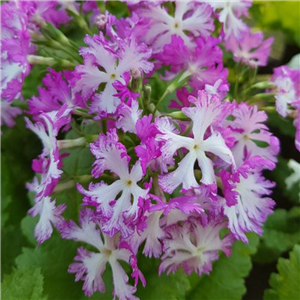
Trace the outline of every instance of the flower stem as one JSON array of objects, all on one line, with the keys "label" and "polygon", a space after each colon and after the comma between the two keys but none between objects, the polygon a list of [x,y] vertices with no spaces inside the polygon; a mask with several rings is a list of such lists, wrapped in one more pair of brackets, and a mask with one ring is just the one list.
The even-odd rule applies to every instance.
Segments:
[{"label": "flower stem", "polygon": [[73,180],[69,180],[69,181],[62,183],[59,184],[54,188],[53,193],[57,193],[65,190],[70,189],[76,186],[76,182]]},{"label": "flower stem", "polygon": [[60,150],[68,148],[81,147],[86,145],[86,139],[83,137],[79,137],[81,138],[73,139],[59,140],[57,141],[58,147]]},{"label": "flower stem", "polygon": [[60,65],[61,67],[72,68],[76,66],[77,65],[72,62],[64,59],[59,59],[59,60],[52,57],[48,57],[32,55],[28,55],[27,58],[28,62],[31,64],[37,65],[41,65],[52,66],[56,64]]}]

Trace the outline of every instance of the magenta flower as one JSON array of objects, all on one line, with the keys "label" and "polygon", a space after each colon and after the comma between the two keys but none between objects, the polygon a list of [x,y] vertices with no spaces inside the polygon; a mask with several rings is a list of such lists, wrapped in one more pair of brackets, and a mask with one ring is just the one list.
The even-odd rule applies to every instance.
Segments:
[{"label": "magenta flower", "polygon": [[12,101],[17,98],[20,98],[22,86],[25,78],[29,73],[30,66],[27,59],[30,49],[30,36],[27,28],[28,24],[27,16],[22,11],[15,3],[5,3],[0,7],[2,20],[1,21],[1,98],[8,101]]},{"label": "magenta flower", "polygon": [[64,220],[61,215],[66,208],[66,205],[62,204],[56,207],[55,204],[56,200],[51,201],[51,197],[45,197],[41,202],[37,201],[35,204],[28,212],[32,217],[39,215],[40,217],[38,223],[36,224],[34,233],[39,245],[45,241],[50,238],[53,232],[52,223],[57,229],[63,224]]},{"label": "magenta flower", "polygon": [[[189,83],[195,90],[204,89],[206,85],[214,85],[219,79],[225,84],[228,73],[227,69],[224,69],[222,63],[222,51],[218,46],[219,40],[212,37],[205,39],[200,37],[196,39],[192,46],[189,49],[185,44],[181,37],[173,36],[170,44],[164,46],[163,51],[156,56],[165,65],[170,66],[170,70],[166,74],[165,79],[171,80],[177,73],[184,71],[187,76],[191,76]],[[216,89],[219,90],[219,85]]]},{"label": "magenta flower", "polygon": [[[78,78],[75,84],[75,92],[81,91],[84,99],[88,99],[95,92],[96,92],[101,84],[105,83],[105,89],[100,93],[95,93],[92,99],[92,103],[90,109],[90,113],[115,113],[118,106],[121,102],[119,98],[115,96],[118,92],[114,86],[114,82],[119,81],[125,84],[125,73],[129,72],[134,69],[146,73],[150,72],[153,68],[153,64],[147,61],[151,54],[151,51],[143,44],[138,45],[134,39],[128,39],[119,43],[119,48],[117,52],[110,46],[101,33],[99,36],[94,35],[93,37],[87,36],[86,35],[85,42],[89,47],[80,49],[80,53],[84,58],[84,65],[80,65],[76,67],[76,73]],[[100,66],[103,71],[99,70]]]},{"label": "magenta flower", "polygon": [[230,0],[222,0],[220,1],[207,1],[214,9],[217,14],[219,20],[223,25],[223,30],[227,39],[232,34],[238,39],[242,37],[242,33],[248,29],[247,25],[241,20],[242,16],[247,16],[249,7],[253,4],[251,0],[234,1]]},{"label": "magenta flower", "polygon": [[74,77],[74,72],[68,71],[57,72],[49,68],[49,72],[42,80],[44,87],[38,87],[39,95],[38,97],[35,96],[28,100],[29,108],[29,113],[33,115],[38,119],[38,118],[41,113],[45,113],[53,111],[58,111],[64,105],[71,109],[78,107],[85,107],[85,104],[80,94],[74,92],[74,88],[71,87],[70,83]]},{"label": "magenta flower", "polygon": [[117,113],[119,117],[116,123],[116,127],[118,128],[122,128],[123,131],[126,132],[136,133],[136,126],[137,122],[139,119],[142,112],[139,108],[138,103],[136,100],[132,100],[130,106],[124,103],[122,103],[119,105]]},{"label": "magenta flower", "polygon": [[21,114],[22,114],[22,110],[20,108],[11,106],[11,103],[1,99],[1,120],[0,122],[1,126],[13,127],[15,124],[15,117]]},{"label": "magenta flower", "polygon": [[226,227],[226,223],[221,221],[212,219],[207,225],[203,226],[198,219],[194,219],[191,223],[187,222],[182,226],[176,226],[170,227],[167,231],[168,234],[166,239],[164,239],[164,253],[162,257],[162,261],[159,268],[159,273],[166,272],[167,274],[175,272],[179,266],[182,266],[185,272],[190,275],[194,271],[200,276],[204,273],[209,274],[212,269],[212,262],[218,259],[218,251],[221,250],[227,255],[231,255],[231,246],[234,240],[232,235],[228,235],[221,239],[220,238],[220,230]]},{"label": "magenta flower", "polygon": [[[233,110],[232,115],[236,118],[232,121],[228,121],[228,125],[233,129],[232,134],[236,139],[235,145],[232,150],[237,166],[241,166],[247,157],[258,155],[274,162],[278,161],[276,157],[279,152],[279,140],[269,132],[267,127],[264,123],[267,119],[267,114],[263,111],[258,111],[257,106],[249,106],[245,103],[241,103]],[[257,144],[261,142],[261,145]]]},{"label": "magenta flower", "polygon": [[[193,43],[192,44],[193,37],[200,36],[207,38],[214,29],[213,21],[211,17],[212,11],[209,5],[202,3],[183,1],[176,1],[176,5],[174,17],[169,15],[166,9],[157,4],[151,5],[144,9],[138,11],[138,16],[148,19],[147,28],[148,30],[142,40],[152,47],[153,53],[157,53],[161,51],[165,45],[170,43],[173,35],[181,38],[186,46],[192,47]],[[187,35],[186,31],[190,32],[191,36]]]},{"label": "magenta flower", "polygon": [[71,18],[69,16],[67,12],[61,4],[60,6],[60,1],[20,1],[19,5],[21,10],[23,11],[23,14],[27,16],[29,24],[31,30],[38,31],[41,26],[46,22],[50,22],[53,26],[58,27],[62,24],[65,24],[69,22]]},{"label": "magenta flower", "polygon": [[[100,134],[98,140],[91,144],[91,151],[96,159],[93,166],[92,175],[96,178],[100,177],[105,170],[109,170],[120,177],[110,185],[108,185],[102,181],[96,184],[90,183],[89,190],[85,190],[80,184],[77,189],[85,196],[83,200],[85,203],[96,206],[103,216],[103,221],[101,227],[102,231],[111,236],[120,231],[123,237],[128,237],[133,231],[132,227],[138,215],[138,204],[139,198],[144,199],[148,197],[148,190],[142,189],[137,183],[142,179],[143,175],[142,169],[138,160],[129,172],[128,163],[130,159],[126,152],[125,146],[118,142],[118,137],[115,130],[111,130],[107,136]],[[122,194],[117,198],[118,193]],[[133,199],[131,203],[131,196]]]},{"label": "magenta flower", "polygon": [[262,231],[261,227],[266,220],[268,215],[272,213],[275,203],[270,197],[264,197],[264,195],[268,195],[273,191],[269,190],[276,184],[267,180],[259,173],[264,168],[273,168],[272,164],[269,163],[268,160],[257,157],[253,157],[240,168],[238,169],[236,174],[230,175],[223,171],[221,176],[224,187],[224,192],[226,204],[224,202],[224,213],[228,218],[229,222],[228,226],[235,238],[240,239],[247,244],[248,240],[245,234],[247,232],[254,232],[261,235]]},{"label": "magenta flower", "polygon": [[276,108],[279,114],[283,117],[285,117],[292,111],[291,108],[292,103],[297,103],[297,101],[300,101],[300,83],[299,79],[300,75],[300,69],[291,69],[287,66],[281,66],[273,70],[274,74],[270,80],[276,85],[276,96],[275,94],[276,102]]},{"label": "magenta flower", "polygon": [[233,34],[228,38],[225,43],[226,47],[226,50],[232,52],[234,61],[243,63],[251,67],[264,66],[266,65],[274,38],[269,38],[265,40],[262,32],[258,32],[252,33],[249,30],[248,32],[244,32],[240,39],[237,39]]},{"label": "magenta flower", "polygon": [[34,124],[27,118],[25,118],[27,126],[30,129],[39,137],[43,145],[43,151],[39,158],[33,161],[33,167],[34,171],[41,174],[41,181],[39,185],[36,189],[36,199],[40,202],[44,197],[49,196],[58,182],[62,173],[60,169],[61,161],[57,139],[56,139],[60,129],[65,125],[69,123],[70,117],[70,111],[65,104],[59,111],[54,111],[47,113],[45,113],[40,116],[43,122],[38,122]]},{"label": "magenta flower", "polygon": [[[78,248],[74,263],[70,264],[68,272],[76,274],[76,281],[84,280],[83,288],[85,295],[89,297],[96,291],[103,293],[105,292],[105,286],[102,277],[108,262],[112,271],[114,289],[113,293],[115,297],[122,300],[133,299],[139,299],[133,295],[136,291],[137,280],[140,277],[145,286],[145,281],[136,264],[136,260],[130,248],[127,244],[122,244],[117,236],[111,237],[105,234],[101,234],[97,222],[95,222],[95,213],[90,209],[82,209],[79,218],[80,227],[72,221],[65,223],[61,230],[61,234],[63,238],[70,239],[86,243],[94,247],[97,253],[89,251],[82,247]],[[119,261],[123,261],[131,266],[133,270],[133,277],[135,277],[135,287],[128,284],[128,277]]]},{"label": "magenta flower", "polygon": [[206,153],[211,153],[220,158],[229,165],[234,165],[234,159],[230,150],[226,145],[222,135],[214,127],[215,124],[221,122],[228,112],[228,108],[225,103],[222,103],[218,97],[209,95],[204,91],[198,91],[198,98],[191,96],[189,98],[190,102],[196,107],[182,108],[183,113],[193,121],[193,138],[179,135],[178,132],[170,122],[168,118],[161,118],[156,121],[158,129],[163,133],[158,135],[157,139],[165,142],[161,150],[164,158],[168,160],[173,157],[177,150],[181,148],[187,149],[188,153],[185,156],[178,164],[178,168],[174,171],[160,177],[160,185],[165,192],[172,193],[181,183],[183,189],[187,190],[191,188],[199,186],[194,174],[194,164],[197,160],[202,173],[201,183],[208,185],[216,184],[216,182],[213,162]]}]

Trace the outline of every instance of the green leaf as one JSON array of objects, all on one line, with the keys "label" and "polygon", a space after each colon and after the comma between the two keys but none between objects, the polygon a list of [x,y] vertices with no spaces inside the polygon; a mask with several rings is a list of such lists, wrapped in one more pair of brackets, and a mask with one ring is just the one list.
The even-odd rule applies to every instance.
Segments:
[{"label": "green leaf", "polygon": [[22,247],[27,246],[27,242],[24,236],[23,235],[19,225],[17,226],[10,225],[5,227],[5,228],[6,229],[1,232],[2,243],[1,241],[1,269],[2,275],[11,273],[14,263],[16,257],[21,253]]},{"label": "green leaf", "polygon": [[300,276],[300,245],[295,245],[292,252],[290,252],[290,259],[279,258],[277,266],[278,274],[272,273],[270,278],[269,283],[272,288],[273,289],[265,291],[264,300],[274,299],[285,300],[300,300],[300,286],[299,282]]},{"label": "green leaf", "polygon": [[43,274],[45,278],[44,289],[45,292],[51,300],[73,300],[78,299],[81,294],[81,283],[74,283],[74,275],[68,273],[68,267],[73,260],[76,254],[76,249],[78,245],[73,241],[62,240],[56,231],[51,238],[36,249],[27,248],[23,248],[23,253],[16,258],[16,264],[18,268],[41,268]]},{"label": "green leaf", "polygon": [[269,124],[279,130],[282,134],[290,137],[294,139],[295,135],[295,127],[293,126],[293,122],[291,118],[282,118],[277,112],[269,113],[268,116],[268,124]]},{"label": "green leaf", "polygon": [[43,276],[39,268],[32,268],[31,267],[24,269],[18,269],[14,270],[12,274],[5,276],[2,284],[1,293],[2,299],[9,300],[45,300],[47,297],[42,297],[43,289]]},{"label": "green leaf", "polygon": [[296,243],[300,243],[300,230],[299,226],[300,218],[300,207],[295,207],[288,211],[283,209],[279,209],[275,210],[274,214],[270,215],[264,225],[264,233],[256,254],[253,259],[257,262],[262,263],[269,263],[277,260],[280,255],[285,252],[291,250]]},{"label": "green leaf", "polygon": [[[85,146],[72,149],[66,149],[65,152],[69,154],[65,159],[64,157],[63,164],[64,164],[63,169],[66,173],[68,175],[72,177],[76,176],[89,175],[91,174],[92,165],[95,159],[91,152],[88,144]],[[93,122],[81,129],[83,130],[82,134],[87,135],[98,135],[100,132],[99,122]],[[65,138],[68,139],[75,139],[81,137],[74,129],[68,132]]]},{"label": "green leaf", "polygon": [[294,172],[293,169],[288,166],[288,160],[279,157],[279,160],[277,164],[276,168],[271,174],[272,178],[275,180],[283,194],[283,195],[287,196],[289,200],[290,200],[294,203],[299,204],[300,198],[299,200],[300,188],[300,183],[299,181],[294,183],[289,189],[287,188],[286,179]]},{"label": "green leaf", "polygon": [[79,147],[81,148],[71,149],[67,150],[66,152],[70,154],[69,156],[64,159],[64,165],[63,169],[68,175],[73,176],[89,175],[91,172],[92,165],[94,161],[94,157],[91,153],[89,147]]},{"label": "green leaf", "polygon": [[140,284],[137,291],[136,295],[141,299],[146,300],[181,300],[185,299],[185,294],[190,288],[190,284],[187,275],[180,270],[174,274],[166,275],[167,274],[158,275],[158,261],[153,259],[139,258],[139,264],[146,279],[147,284],[145,288]]},{"label": "green leaf", "polygon": [[41,151],[40,143],[37,138],[32,132],[25,128],[25,122],[22,118],[18,118],[16,126],[12,129],[8,129],[1,138],[1,152],[2,172],[1,181],[3,185],[2,197],[10,197],[11,201],[5,211],[9,214],[9,218],[8,223],[20,226],[19,225],[20,221],[26,214],[29,207],[28,205],[27,192],[25,184],[32,179],[33,175],[31,168],[32,159],[36,157]]},{"label": "green leaf", "polygon": [[246,291],[245,282],[244,278],[247,277],[252,267],[251,258],[250,256],[255,253],[259,239],[257,235],[253,234],[248,234],[249,244],[245,244],[240,241],[235,242],[231,256],[227,258],[224,254],[220,255],[220,259],[214,263],[212,272],[208,275],[204,275],[200,277],[195,274],[190,276],[190,280],[192,289],[188,294],[186,299],[189,300],[215,300],[228,300],[241,299]]},{"label": "green leaf", "polygon": [[21,229],[24,235],[30,243],[32,245],[36,246],[37,244],[37,242],[34,236],[34,231],[37,221],[38,223],[39,217],[39,216],[34,217],[34,218],[29,215],[28,215],[24,217],[21,222]]},{"label": "green leaf", "polygon": [[1,155],[1,229],[4,227],[9,217],[9,212],[7,212],[7,209],[8,205],[12,202],[11,195],[13,187],[13,181],[11,180],[9,164],[5,158],[5,155]]},{"label": "green leaf", "polygon": [[256,16],[256,25],[264,29],[264,30],[271,29],[279,29],[284,32],[291,42],[293,41],[300,45],[300,33],[299,20],[300,16],[299,1],[255,1],[255,5],[258,5],[258,11],[255,16]]}]

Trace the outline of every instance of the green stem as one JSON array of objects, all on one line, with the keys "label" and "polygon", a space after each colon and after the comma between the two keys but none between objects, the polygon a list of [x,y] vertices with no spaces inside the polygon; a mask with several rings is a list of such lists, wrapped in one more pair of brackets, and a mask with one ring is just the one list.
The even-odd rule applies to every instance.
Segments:
[{"label": "green stem", "polygon": [[158,176],[155,172],[153,175],[152,173],[153,182],[154,194],[162,198],[162,200],[166,201],[164,194],[164,193],[160,187],[158,180]]},{"label": "green stem", "polygon": [[248,100],[247,101],[248,104],[254,104],[258,102],[259,101],[273,101],[275,100],[274,95],[275,97],[276,93],[261,93],[257,94],[252,97]]},{"label": "green stem", "polygon": [[186,136],[190,133],[193,126],[193,122],[190,122],[189,126],[188,126],[184,132],[181,134],[184,136]]},{"label": "green stem", "polygon": [[73,114],[84,117],[85,118],[93,119],[93,116],[85,112],[80,110],[81,109],[76,108],[78,109],[73,110],[72,114]]},{"label": "green stem", "polygon": [[58,64],[62,67],[71,68],[73,68],[77,65],[69,60],[61,59],[58,60],[52,57],[48,57],[32,55],[28,55],[27,58],[27,59],[30,64],[34,64],[41,65],[52,66],[56,64]]},{"label": "green stem", "polygon": [[86,145],[86,139],[83,137],[81,137],[76,139],[72,139],[58,140],[57,143],[58,147],[60,150],[65,149],[77,147],[82,147]]},{"label": "green stem", "polygon": [[264,111],[268,113],[269,111],[269,113],[272,112],[276,112],[276,108],[273,106],[269,106],[265,107],[262,107],[258,109]]},{"label": "green stem", "polygon": [[189,71],[185,71],[177,75],[176,77],[170,85],[168,86],[163,94],[156,104],[153,113],[153,117],[158,109],[158,107],[165,97],[173,92],[178,88],[182,87],[191,75]]},{"label": "green stem", "polygon": [[70,189],[74,187],[76,187],[76,182],[73,180],[72,180],[62,183],[59,184],[54,188],[53,193],[57,193],[65,190]]},{"label": "green stem", "polygon": [[105,133],[107,132],[107,122],[104,118],[101,122],[102,124],[102,132]]}]

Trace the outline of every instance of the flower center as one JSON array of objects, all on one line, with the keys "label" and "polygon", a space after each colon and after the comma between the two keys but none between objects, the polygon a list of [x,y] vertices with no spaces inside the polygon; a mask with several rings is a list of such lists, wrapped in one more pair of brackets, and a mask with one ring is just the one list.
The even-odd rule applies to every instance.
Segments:
[{"label": "flower center", "polygon": [[195,144],[193,147],[194,150],[196,151],[200,149],[200,145],[199,144]]},{"label": "flower center", "polygon": [[117,77],[117,75],[113,73],[113,74],[110,75],[111,80],[112,79],[116,79]]},{"label": "flower center", "polygon": [[129,186],[131,186],[133,182],[132,183],[132,179],[131,181],[130,179],[126,181],[126,185]]},{"label": "flower center", "polygon": [[109,248],[105,248],[102,250],[102,254],[103,254],[108,257],[110,257],[112,253],[112,250],[108,249]]}]

